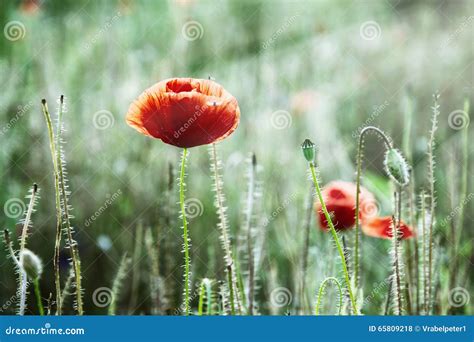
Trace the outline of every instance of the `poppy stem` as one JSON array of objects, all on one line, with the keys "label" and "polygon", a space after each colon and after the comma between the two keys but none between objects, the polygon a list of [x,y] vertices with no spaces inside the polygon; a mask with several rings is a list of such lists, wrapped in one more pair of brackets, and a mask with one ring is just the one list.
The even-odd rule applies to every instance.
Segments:
[{"label": "poppy stem", "polygon": [[38,308],[40,316],[43,316],[44,314],[44,308],[42,302],[40,288],[38,279],[37,277],[34,281],[33,279],[34,290],[37,301]]},{"label": "poppy stem", "polygon": [[401,198],[402,192],[401,187],[399,187],[394,199],[395,200],[396,210],[395,208],[396,216],[392,215],[392,233],[393,251],[394,283],[395,303],[394,307],[396,315],[402,315],[403,309],[402,293],[401,282],[401,269],[399,248],[399,238],[401,226]]},{"label": "poppy stem", "polygon": [[342,287],[339,281],[334,277],[329,277],[325,279],[324,279],[320,286],[318,293],[317,302],[315,308],[315,315],[319,315],[321,303],[324,296],[324,292],[327,284],[329,281],[333,281],[336,285],[337,286],[339,299],[338,304],[338,315],[342,314],[341,313],[342,307],[342,302],[343,296]]},{"label": "poppy stem", "polygon": [[360,268],[359,264],[360,254],[359,246],[360,234],[360,223],[359,219],[360,205],[360,182],[361,176],[362,154],[365,134],[368,132],[373,131],[382,138],[385,144],[387,149],[392,149],[392,144],[390,140],[384,132],[378,128],[374,126],[368,126],[363,128],[360,132],[359,137],[357,159],[356,193],[355,223],[355,235],[354,258],[354,272],[355,288],[357,292],[359,286]]},{"label": "poppy stem", "polygon": [[57,218],[56,227],[55,243],[54,256],[55,289],[56,293],[56,315],[62,315],[62,310],[61,284],[60,281],[60,262],[59,264],[61,239],[62,215],[60,194],[59,185],[59,174],[57,162],[57,156],[56,147],[54,143],[54,133],[51,118],[45,98],[42,101],[42,110],[47,126],[50,145],[50,150],[53,164],[55,185],[55,196],[56,216]]},{"label": "poppy stem", "polygon": [[185,176],[185,172],[187,153],[187,148],[183,148],[181,164],[180,178],[179,183],[180,187],[179,192],[181,213],[183,222],[184,255],[185,268],[184,281],[185,281],[184,288],[185,286],[184,293],[185,298],[184,301],[184,311],[186,316],[190,314],[189,286],[190,259],[189,252],[189,242],[187,222],[185,207],[185,194],[184,196],[185,185],[184,180]]},{"label": "poppy stem", "polygon": [[355,298],[352,289],[348,271],[346,259],[338,236],[333,224],[331,218],[324,201],[316,174],[314,162],[309,162],[313,182],[320,202],[321,203],[321,207],[329,226],[332,235],[341,259],[342,268],[344,275],[347,288],[352,305],[353,312],[357,315],[359,314]]}]

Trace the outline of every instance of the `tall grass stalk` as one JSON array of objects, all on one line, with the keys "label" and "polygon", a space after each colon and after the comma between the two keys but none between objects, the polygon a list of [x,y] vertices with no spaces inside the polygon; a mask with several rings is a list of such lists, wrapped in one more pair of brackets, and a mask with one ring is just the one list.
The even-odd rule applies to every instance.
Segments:
[{"label": "tall grass stalk", "polygon": [[206,315],[211,315],[212,313],[212,280],[208,279],[209,278],[206,278],[202,279],[199,291],[198,314],[201,317],[204,313],[204,304],[206,307]]},{"label": "tall grass stalk", "polygon": [[399,239],[400,235],[401,219],[401,189],[399,188],[397,193],[395,193],[395,207],[396,217],[394,214],[392,217],[392,221],[391,225],[392,229],[392,247],[393,269],[393,278],[392,280],[394,285],[393,288],[394,311],[396,315],[402,315],[403,311],[403,301],[402,276],[400,256],[400,243]]},{"label": "tall grass stalk", "polygon": [[62,309],[61,285],[60,278],[60,254],[62,231],[62,215],[59,182],[58,160],[55,143],[54,134],[50,113],[45,98],[42,101],[42,110],[47,127],[50,150],[52,158],[54,174],[55,194],[55,198],[56,216],[57,220],[56,225],[55,246],[54,251],[54,268],[55,280],[56,302],[56,315],[62,315]]},{"label": "tall grass stalk", "polygon": [[153,235],[151,229],[147,229],[145,233],[145,245],[149,262],[150,271],[149,274],[149,286],[151,302],[151,311],[154,316],[160,313],[161,308],[160,287],[161,281],[159,265],[159,248],[158,243],[154,243]]},{"label": "tall grass stalk", "polygon": [[67,175],[65,157],[62,148],[62,132],[63,130],[62,117],[64,110],[64,97],[61,95],[58,114],[58,126],[56,134],[56,143],[57,163],[59,174],[59,181],[61,196],[62,214],[63,218],[62,222],[65,229],[65,233],[67,238],[67,246],[69,247],[71,256],[71,265],[74,271],[75,303],[75,307],[79,315],[83,315],[82,284],[81,267],[77,243],[73,236],[73,228],[71,224],[71,207],[69,203],[69,194],[66,175]]},{"label": "tall grass stalk", "polygon": [[116,313],[117,302],[120,297],[120,293],[123,282],[128,273],[130,266],[131,260],[125,252],[123,256],[122,256],[120,264],[112,284],[112,290],[111,301],[108,310],[108,315],[115,315]]},{"label": "tall grass stalk", "polygon": [[129,305],[129,314],[133,314],[137,308],[136,307],[138,299],[139,292],[140,278],[140,263],[142,255],[143,240],[143,236],[144,228],[142,222],[140,221],[137,226],[134,236],[134,243],[132,259],[132,267],[131,265],[132,272],[131,293]]},{"label": "tall grass stalk", "polygon": [[18,300],[18,312],[17,310],[18,315],[24,315],[26,307],[26,302],[27,288],[26,283],[23,282],[27,280],[27,275],[25,271],[19,261],[14,250],[12,241],[11,241],[8,230],[4,228],[4,238],[8,253],[9,256],[12,260],[15,267],[15,270],[18,276],[17,278],[18,280],[16,296]]},{"label": "tall grass stalk", "polygon": [[23,267],[23,257],[26,245],[26,243],[31,222],[31,216],[34,210],[35,202],[38,189],[37,184],[34,184],[29,195],[30,199],[27,211],[26,212],[23,224],[20,240],[20,246],[18,258],[19,263],[20,267],[19,273],[19,286],[20,284],[19,292],[20,296],[19,309],[19,314],[23,316],[25,311],[26,305],[26,301],[28,282],[27,275]]},{"label": "tall grass stalk", "polygon": [[237,289],[236,276],[234,267],[234,263],[229,235],[229,228],[225,204],[225,197],[223,191],[223,182],[219,171],[221,167],[221,160],[218,158],[216,144],[212,144],[209,151],[211,159],[211,172],[213,173],[215,197],[215,206],[216,206],[219,219],[220,238],[224,252],[224,259],[226,266],[227,278],[228,282],[230,305],[230,310],[233,315],[238,311],[240,314],[241,308],[239,293]]},{"label": "tall grass stalk", "polygon": [[435,145],[435,136],[438,126],[438,117],[440,113],[438,99],[439,101],[439,94],[434,94],[434,104],[432,108],[433,112],[432,119],[432,124],[430,132],[430,136],[428,146],[428,178],[430,189],[429,193],[430,195],[430,217],[428,235],[428,286],[428,310],[427,314],[431,313],[433,294],[433,278],[432,274],[433,270],[433,235],[435,216],[436,201],[435,186],[435,177],[434,173],[435,163],[434,153]]}]

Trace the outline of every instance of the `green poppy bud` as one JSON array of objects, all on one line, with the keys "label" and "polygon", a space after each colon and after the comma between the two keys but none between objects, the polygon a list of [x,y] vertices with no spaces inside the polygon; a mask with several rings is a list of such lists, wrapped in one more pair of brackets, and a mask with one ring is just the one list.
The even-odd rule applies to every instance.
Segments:
[{"label": "green poppy bud", "polygon": [[303,143],[301,147],[302,147],[303,154],[307,161],[311,163],[314,161],[315,157],[315,144],[308,139],[306,139]]},{"label": "green poppy bud", "polygon": [[401,186],[407,185],[409,181],[409,167],[406,161],[400,152],[396,149],[393,148],[386,151],[385,158],[384,162],[386,171],[390,178]]},{"label": "green poppy bud", "polygon": [[26,273],[30,280],[34,280],[38,279],[41,275],[43,271],[43,265],[41,260],[38,256],[28,249],[24,249],[20,255],[21,265]]}]

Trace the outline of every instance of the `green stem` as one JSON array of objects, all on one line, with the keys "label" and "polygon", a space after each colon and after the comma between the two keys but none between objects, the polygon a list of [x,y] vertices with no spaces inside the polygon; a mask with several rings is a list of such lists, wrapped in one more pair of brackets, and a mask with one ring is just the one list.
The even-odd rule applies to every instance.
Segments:
[{"label": "green stem", "polygon": [[59,182],[62,199],[62,213],[66,230],[66,235],[70,250],[72,267],[74,271],[75,283],[75,291],[77,311],[79,315],[83,315],[82,287],[81,282],[82,284],[81,267],[79,253],[76,242],[73,237],[73,229],[71,225],[69,210],[68,197],[66,189],[66,182],[64,166],[61,157],[61,151],[60,140],[62,129],[62,122],[61,124],[64,103],[64,99],[61,95],[58,119],[58,129],[56,133],[57,139],[56,152],[57,162],[57,166],[59,173]]},{"label": "green stem", "polygon": [[56,225],[56,230],[54,254],[55,289],[56,291],[56,315],[62,315],[61,283],[60,285],[60,255],[61,235],[62,219],[59,184],[59,177],[56,148],[54,142],[54,134],[51,119],[47,105],[46,100],[42,99],[42,110],[46,121],[53,164],[55,185],[55,201],[57,222]]},{"label": "green stem", "polygon": [[395,198],[396,202],[396,209],[397,217],[395,221],[395,216],[392,216],[392,235],[394,259],[395,291],[396,299],[395,311],[396,315],[402,315],[403,306],[402,301],[401,276],[401,267],[399,257],[399,235],[401,224],[401,190],[399,187],[398,195],[399,196]]},{"label": "green stem", "polygon": [[322,210],[328,223],[332,235],[341,259],[342,268],[344,275],[347,288],[352,305],[353,312],[357,315],[359,314],[357,307],[356,301],[354,297],[348,272],[346,259],[340,243],[339,238],[332,222],[331,218],[324,201],[322,195],[318,180],[317,180],[314,163],[310,161],[310,167],[313,181],[321,206]]},{"label": "green stem", "polygon": [[179,183],[180,187],[179,192],[181,213],[182,217],[183,225],[184,253],[185,269],[184,279],[185,281],[184,288],[184,311],[186,316],[190,314],[189,278],[190,266],[189,246],[188,227],[185,208],[185,193],[184,195],[185,185],[184,180],[185,176],[185,172],[187,153],[187,148],[183,148],[182,159],[181,164],[180,179]]},{"label": "green stem", "polygon": [[338,312],[339,316],[341,314],[342,304],[342,300],[343,296],[342,291],[342,287],[338,280],[334,277],[328,277],[322,282],[320,287],[318,293],[317,301],[315,309],[315,315],[319,315],[320,309],[321,304],[324,293],[325,288],[328,281],[333,281],[337,286],[339,294]]},{"label": "green stem", "polygon": [[232,278],[232,270],[230,266],[227,267],[228,271],[228,283],[230,295],[231,313],[233,315],[235,315],[234,298],[234,288]]},{"label": "green stem", "polygon": [[34,290],[37,301],[37,303],[40,315],[43,316],[44,314],[44,308],[42,302],[40,288],[38,278],[34,280],[33,279]]},{"label": "green stem", "polygon": [[360,180],[361,176],[362,154],[364,138],[367,132],[372,131],[379,135],[383,140],[387,148],[392,148],[392,143],[388,138],[383,131],[376,127],[372,126],[367,126],[362,129],[359,136],[357,159],[356,193],[355,223],[355,235],[354,258],[354,271],[355,289],[357,290],[359,285],[360,261],[359,263],[360,253],[359,249],[360,231],[360,222],[359,218],[360,204]]},{"label": "green stem", "polygon": [[202,316],[203,314],[204,298],[206,289],[205,287],[204,280],[201,284],[199,294],[198,312],[198,316]]}]

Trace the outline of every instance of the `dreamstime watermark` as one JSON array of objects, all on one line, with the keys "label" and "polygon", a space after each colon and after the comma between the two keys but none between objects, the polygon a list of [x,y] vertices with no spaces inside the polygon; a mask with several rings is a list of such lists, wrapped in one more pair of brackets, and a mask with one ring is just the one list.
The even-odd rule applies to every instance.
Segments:
[{"label": "dreamstime watermark", "polygon": [[287,18],[286,19],[282,25],[273,33],[271,37],[264,42],[262,44],[262,50],[266,50],[293,24],[300,15],[301,14],[297,14]]},{"label": "dreamstime watermark", "polygon": [[440,227],[444,227],[453,220],[454,217],[459,215],[460,212],[462,208],[466,206],[474,197],[474,193],[469,193],[463,201],[462,203],[457,206],[440,222]]},{"label": "dreamstime watermark", "polygon": [[187,21],[182,27],[182,28],[181,32],[184,39],[188,41],[194,41],[202,38],[204,34],[204,29],[201,23],[197,21]]},{"label": "dreamstime watermark", "polygon": [[366,219],[378,217],[380,213],[380,203],[375,200],[362,200],[358,203],[360,203],[360,212]]},{"label": "dreamstime watermark", "polygon": [[2,136],[8,132],[24,115],[24,114],[30,110],[33,105],[32,100],[25,105],[19,105],[15,114],[8,122],[1,127],[0,128],[0,136]]},{"label": "dreamstime watermark", "polygon": [[273,307],[279,308],[286,307],[292,304],[293,297],[292,293],[288,288],[284,287],[278,287],[274,289],[273,289],[270,294],[270,302]]},{"label": "dreamstime watermark", "polygon": [[26,205],[23,200],[22,200],[18,198],[11,198],[5,202],[4,207],[4,212],[6,216],[10,218],[17,219],[21,217],[24,213],[26,210]]},{"label": "dreamstime watermark", "polygon": [[[12,306],[17,304],[18,300],[18,294],[16,293],[10,297],[1,307],[0,305],[0,313],[1,313],[7,310]],[[28,288],[30,284],[30,283],[28,280],[24,288]]]},{"label": "dreamstime watermark", "polygon": [[386,293],[386,290],[389,285],[391,280],[390,276],[379,283],[374,283],[372,291],[364,298],[363,306],[371,302],[377,297],[378,297],[381,292]]},{"label": "dreamstime watermark", "polygon": [[110,111],[104,109],[96,112],[93,117],[93,124],[96,129],[103,130],[110,128],[114,125],[115,121],[115,119],[113,115]]},{"label": "dreamstime watermark", "polygon": [[24,24],[20,21],[9,21],[4,27],[4,37],[10,41],[16,41],[20,40],[24,38],[26,34],[26,28]]},{"label": "dreamstime watermark", "polygon": [[88,227],[110,206],[122,195],[122,193],[121,189],[119,189],[111,195],[107,195],[108,198],[106,200],[103,205],[88,218],[86,220],[84,223],[85,226]]},{"label": "dreamstime watermark", "polygon": [[110,288],[106,287],[100,287],[95,289],[92,295],[92,300],[95,306],[102,308],[106,307],[110,305],[114,298],[114,296],[113,292]]},{"label": "dreamstime watermark", "polygon": [[271,114],[270,122],[273,128],[280,130],[286,129],[292,126],[292,118],[291,114],[287,111],[283,110],[277,110]]},{"label": "dreamstime watermark", "polygon": [[197,105],[195,106],[195,110],[192,116],[178,129],[174,131],[173,136],[176,140],[177,139],[184,133],[185,133],[188,128],[192,126],[199,117],[211,106],[217,106],[218,104],[217,102],[213,102],[208,105],[201,106]]},{"label": "dreamstime watermark", "polygon": [[371,20],[363,23],[361,25],[359,29],[359,33],[361,37],[365,40],[371,41],[376,39],[380,37],[382,33],[382,31],[380,25],[375,21]]},{"label": "dreamstime watermark", "polygon": [[371,125],[376,118],[383,113],[384,110],[389,106],[390,102],[386,100],[386,101],[379,105],[373,107],[373,109],[369,117],[365,120],[363,124],[353,131],[351,135],[353,139],[357,138],[364,127]]},{"label": "dreamstime watermark", "polygon": [[191,219],[202,215],[204,211],[204,207],[202,202],[199,199],[195,198],[189,198],[184,201],[186,217]]},{"label": "dreamstime watermark", "polygon": [[53,328],[50,323],[44,323],[44,327],[34,328],[17,328],[10,326],[5,329],[5,334],[8,335],[85,335],[85,329],[81,328]]},{"label": "dreamstime watermark", "polygon": [[90,40],[82,46],[82,53],[88,52],[102,37],[112,26],[122,15],[120,11],[118,11],[114,16],[107,18],[104,25],[102,26],[95,32]]},{"label": "dreamstime watermark", "polygon": [[448,123],[449,127],[455,130],[460,130],[468,127],[470,120],[468,113],[462,110],[455,110],[448,115]]},{"label": "dreamstime watermark", "polygon": [[453,41],[467,29],[469,29],[469,26],[470,22],[474,20],[474,16],[472,15],[470,16],[465,18],[458,26],[454,32],[450,34],[446,40],[444,42],[441,47],[443,49],[447,48]]},{"label": "dreamstime watermark", "polygon": [[263,227],[266,227],[271,222],[285,210],[287,206],[295,200],[297,196],[297,193],[293,193],[293,194],[285,199],[282,204],[278,206],[275,210],[273,210],[271,214],[265,218],[263,223]]},{"label": "dreamstime watermark", "polygon": [[468,291],[465,288],[461,287],[457,287],[450,290],[449,293],[448,299],[449,303],[452,307],[461,307],[467,305],[470,301],[470,295]]}]

